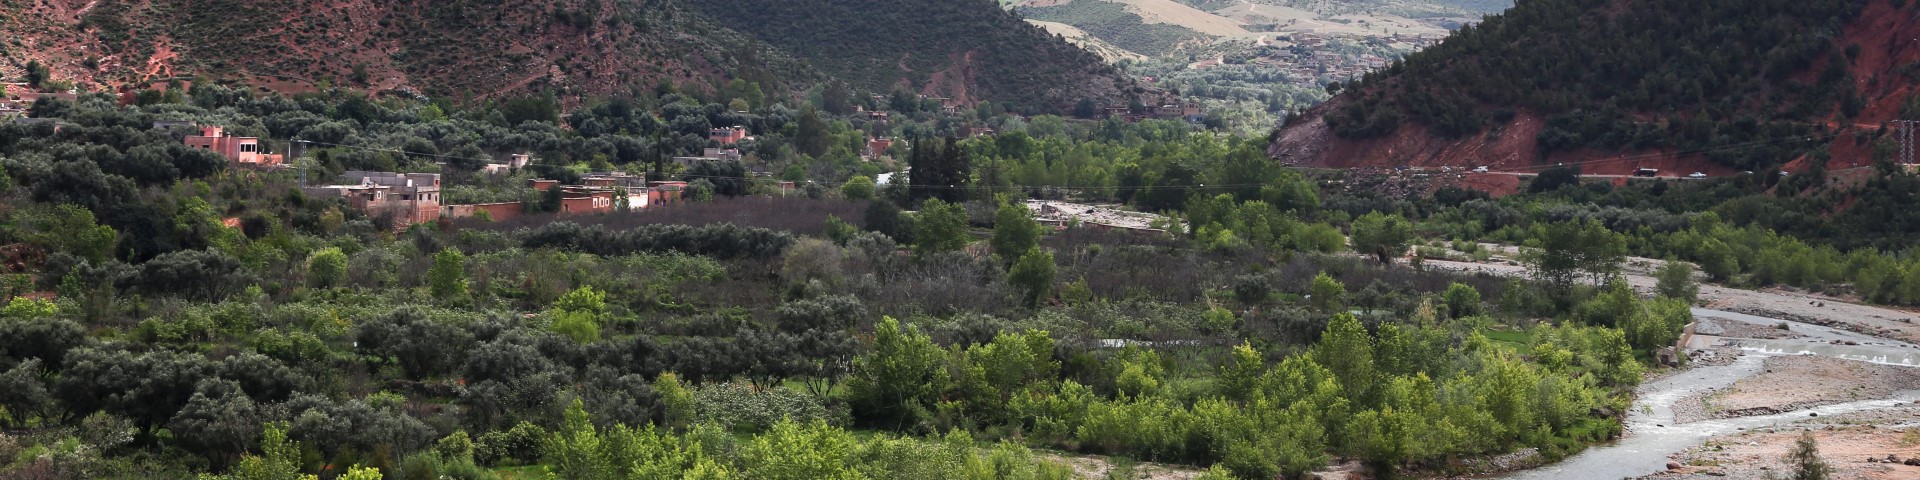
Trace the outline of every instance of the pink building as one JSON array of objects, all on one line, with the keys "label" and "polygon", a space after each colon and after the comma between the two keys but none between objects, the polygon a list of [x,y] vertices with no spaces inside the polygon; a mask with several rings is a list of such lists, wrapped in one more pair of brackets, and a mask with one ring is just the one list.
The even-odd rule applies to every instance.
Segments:
[{"label": "pink building", "polygon": [[880,137],[882,138],[874,138],[869,140],[864,153],[865,158],[870,159],[877,159],[886,156],[888,151],[892,145],[894,140],[890,138]]},{"label": "pink building", "polygon": [[561,202],[560,213],[565,214],[584,214],[605,213],[613,211],[614,201],[613,192],[589,192],[577,197],[563,198]]},{"label": "pink building", "polygon": [[185,137],[184,142],[189,147],[211,150],[227,158],[234,163],[271,166],[283,163],[282,155],[264,153],[259,139],[255,137],[240,137],[228,135],[221,126],[200,126],[201,134]]},{"label": "pink building", "polygon": [[723,147],[735,144],[747,138],[747,129],[742,126],[717,128],[710,131],[710,140],[717,142]]}]

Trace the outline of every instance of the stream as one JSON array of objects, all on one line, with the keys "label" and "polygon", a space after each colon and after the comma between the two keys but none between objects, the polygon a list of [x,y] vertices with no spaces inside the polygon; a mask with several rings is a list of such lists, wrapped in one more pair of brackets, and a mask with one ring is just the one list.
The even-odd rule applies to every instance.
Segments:
[{"label": "stream", "polygon": [[[1746,353],[1727,365],[1694,368],[1639,385],[1633,407],[1626,418],[1624,437],[1612,443],[1594,446],[1554,464],[1493,477],[1513,480],[1602,479],[1633,478],[1664,471],[1670,455],[1702,443],[1711,437],[1745,430],[1787,424],[1808,418],[1812,412],[1824,416],[1879,409],[1920,400],[1920,391],[1899,391],[1892,398],[1841,403],[1771,415],[1711,420],[1675,425],[1673,407],[1682,400],[1699,393],[1720,389],[1763,371],[1765,357],[1779,355],[1815,355],[1857,361],[1895,365],[1920,366],[1920,349],[1910,344],[1803,323],[1787,322],[1790,330],[1810,338],[1787,340],[1724,339],[1736,344]],[[1694,309],[1695,317],[1712,317],[1767,326],[1781,324],[1781,320],[1713,310]],[[1835,341],[1855,341],[1858,345],[1833,345]]]}]

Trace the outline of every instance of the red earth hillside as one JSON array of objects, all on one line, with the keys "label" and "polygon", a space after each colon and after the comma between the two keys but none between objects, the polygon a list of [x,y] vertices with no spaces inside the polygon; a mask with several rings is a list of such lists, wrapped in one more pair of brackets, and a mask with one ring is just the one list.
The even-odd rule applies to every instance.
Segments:
[{"label": "red earth hillside", "polygon": [[[1336,137],[1322,117],[1345,106],[1351,96],[1342,95],[1311,110],[1276,133],[1268,154],[1279,160],[1303,166],[1342,168],[1410,166],[1487,166],[1496,171],[1536,171],[1544,166],[1578,163],[1586,174],[1626,175],[1638,168],[1657,168],[1664,175],[1683,175],[1697,171],[1713,175],[1736,174],[1733,168],[1710,162],[1702,152],[1677,152],[1673,149],[1625,150],[1583,149],[1542,154],[1537,137],[1546,124],[1542,115],[1522,108],[1507,122],[1489,126],[1481,132],[1450,139],[1430,134],[1426,126],[1407,120],[1390,133],[1375,138],[1351,139]],[[1855,118],[1842,118],[1838,104],[1822,115],[1825,127],[1810,137],[1830,142],[1831,170],[1870,165],[1872,145],[1886,123],[1899,117],[1913,98],[1920,83],[1920,18],[1911,2],[1897,8],[1888,0],[1871,0],[1842,29],[1841,37],[1834,40],[1834,52],[1849,44],[1860,46],[1848,68],[1866,105]],[[1792,75],[1789,81],[1810,82],[1816,74],[1812,68]],[[1804,171],[1810,158],[1803,156],[1784,167],[1791,171]],[[1811,65],[1826,66],[1832,53],[1823,53]]]}]

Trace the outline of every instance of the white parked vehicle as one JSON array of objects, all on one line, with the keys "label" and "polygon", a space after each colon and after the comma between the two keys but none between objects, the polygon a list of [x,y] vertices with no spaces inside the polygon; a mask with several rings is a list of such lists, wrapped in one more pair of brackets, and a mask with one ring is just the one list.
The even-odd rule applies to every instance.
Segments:
[{"label": "white parked vehicle", "polygon": [[1707,178],[1707,175],[1701,172],[1695,172],[1688,175],[1689,178],[1696,179],[1702,179]]},{"label": "white parked vehicle", "polygon": [[1489,167],[1485,166],[1478,166],[1471,171],[1477,173],[1489,173]]}]

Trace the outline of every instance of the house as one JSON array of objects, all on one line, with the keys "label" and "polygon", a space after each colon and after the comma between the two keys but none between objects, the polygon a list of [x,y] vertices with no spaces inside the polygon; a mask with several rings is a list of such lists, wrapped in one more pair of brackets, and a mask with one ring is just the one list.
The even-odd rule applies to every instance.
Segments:
[{"label": "house", "polygon": [[617,201],[624,192],[628,210],[643,210],[651,205],[648,183],[645,178],[621,172],[595,172],[582,177],[582,187],[565,187],[563,193],[594,193],[605,192]]},{"label": "house", "polygon": [[888,152],[895,141],[890,138],[881,137],[870,139],[862,153],[862,157],[869,160],[874,160],[886,157]]},{"label": "house", "polygon": [[539,179],[532,179],[528,181],[528,186],[534,190],[540,192],[544,192],[557,186],[561,183],[557,180]]},{"label": "house", "polygon": [[228,135],[221,126],[200,126],[200,135],[185,136],[184,143],[189,147],[210,150],[227,158],[233,163],[268,166],[281,165],[284,161],[283,156],[278,154],[265,154],[259,138],[253,137],[241,137]]},{"label": "house", "polygon": [[482,212],[486,213],[487,218],[496,221],[504,220],[516,217],[524,213],[524,205],[519,202],[502,202],[498,203],[455,205],[447,205],[442,207],[441,219],[455,219],[473,217],[478,215]]},{"label": "house", "polygon": [[968,137],[971,138],[995,135],[996,131],[990,127],[978,126],[968,127]]},{"label": "house", "polygon": [[649,205],[654,206],[662,206],[680,201],[688,187],[688,183],[683,181],[648,181]]},{"label": "house", "polygon": [[490,163],[483,167],[482,172],[489,174],[509,174],[524,168],[531,163],[531,157],[527,154],[513,154],[508,156],[505,163]]},{"label": "house", "polygon": [[886,111],[875,110],[875,111],[866,112],[869,120],[885,120],[889,119],[890,113]]},{"label": "house", "polygon": [[738,149],[706,148],[703,151],[702,158],[725,160],[738,160],[742,159],[742,154]]},{"label": "house", "polygon": [[709,139],[720,144],[723,147],[735,144],[748,138],[746,127],[742,126],[717,128],[710,130]]},{"label": "house", "polygon": [[342,174],[342,184],[304,188],[305,192],[312,196],[345,198],[351,207],[371,217],[390,216],[396,229],[403,228],[409,225],[437,221],[443,213],[440,205],[441,183],[440,174],[349,171]]},{"label": "house", "polygon": [[593,190],[581,191],[575,190],[576,193],[563,193],[559,213],[564,214],[592,214],[613,212],[614,208],[614,192]]}]

